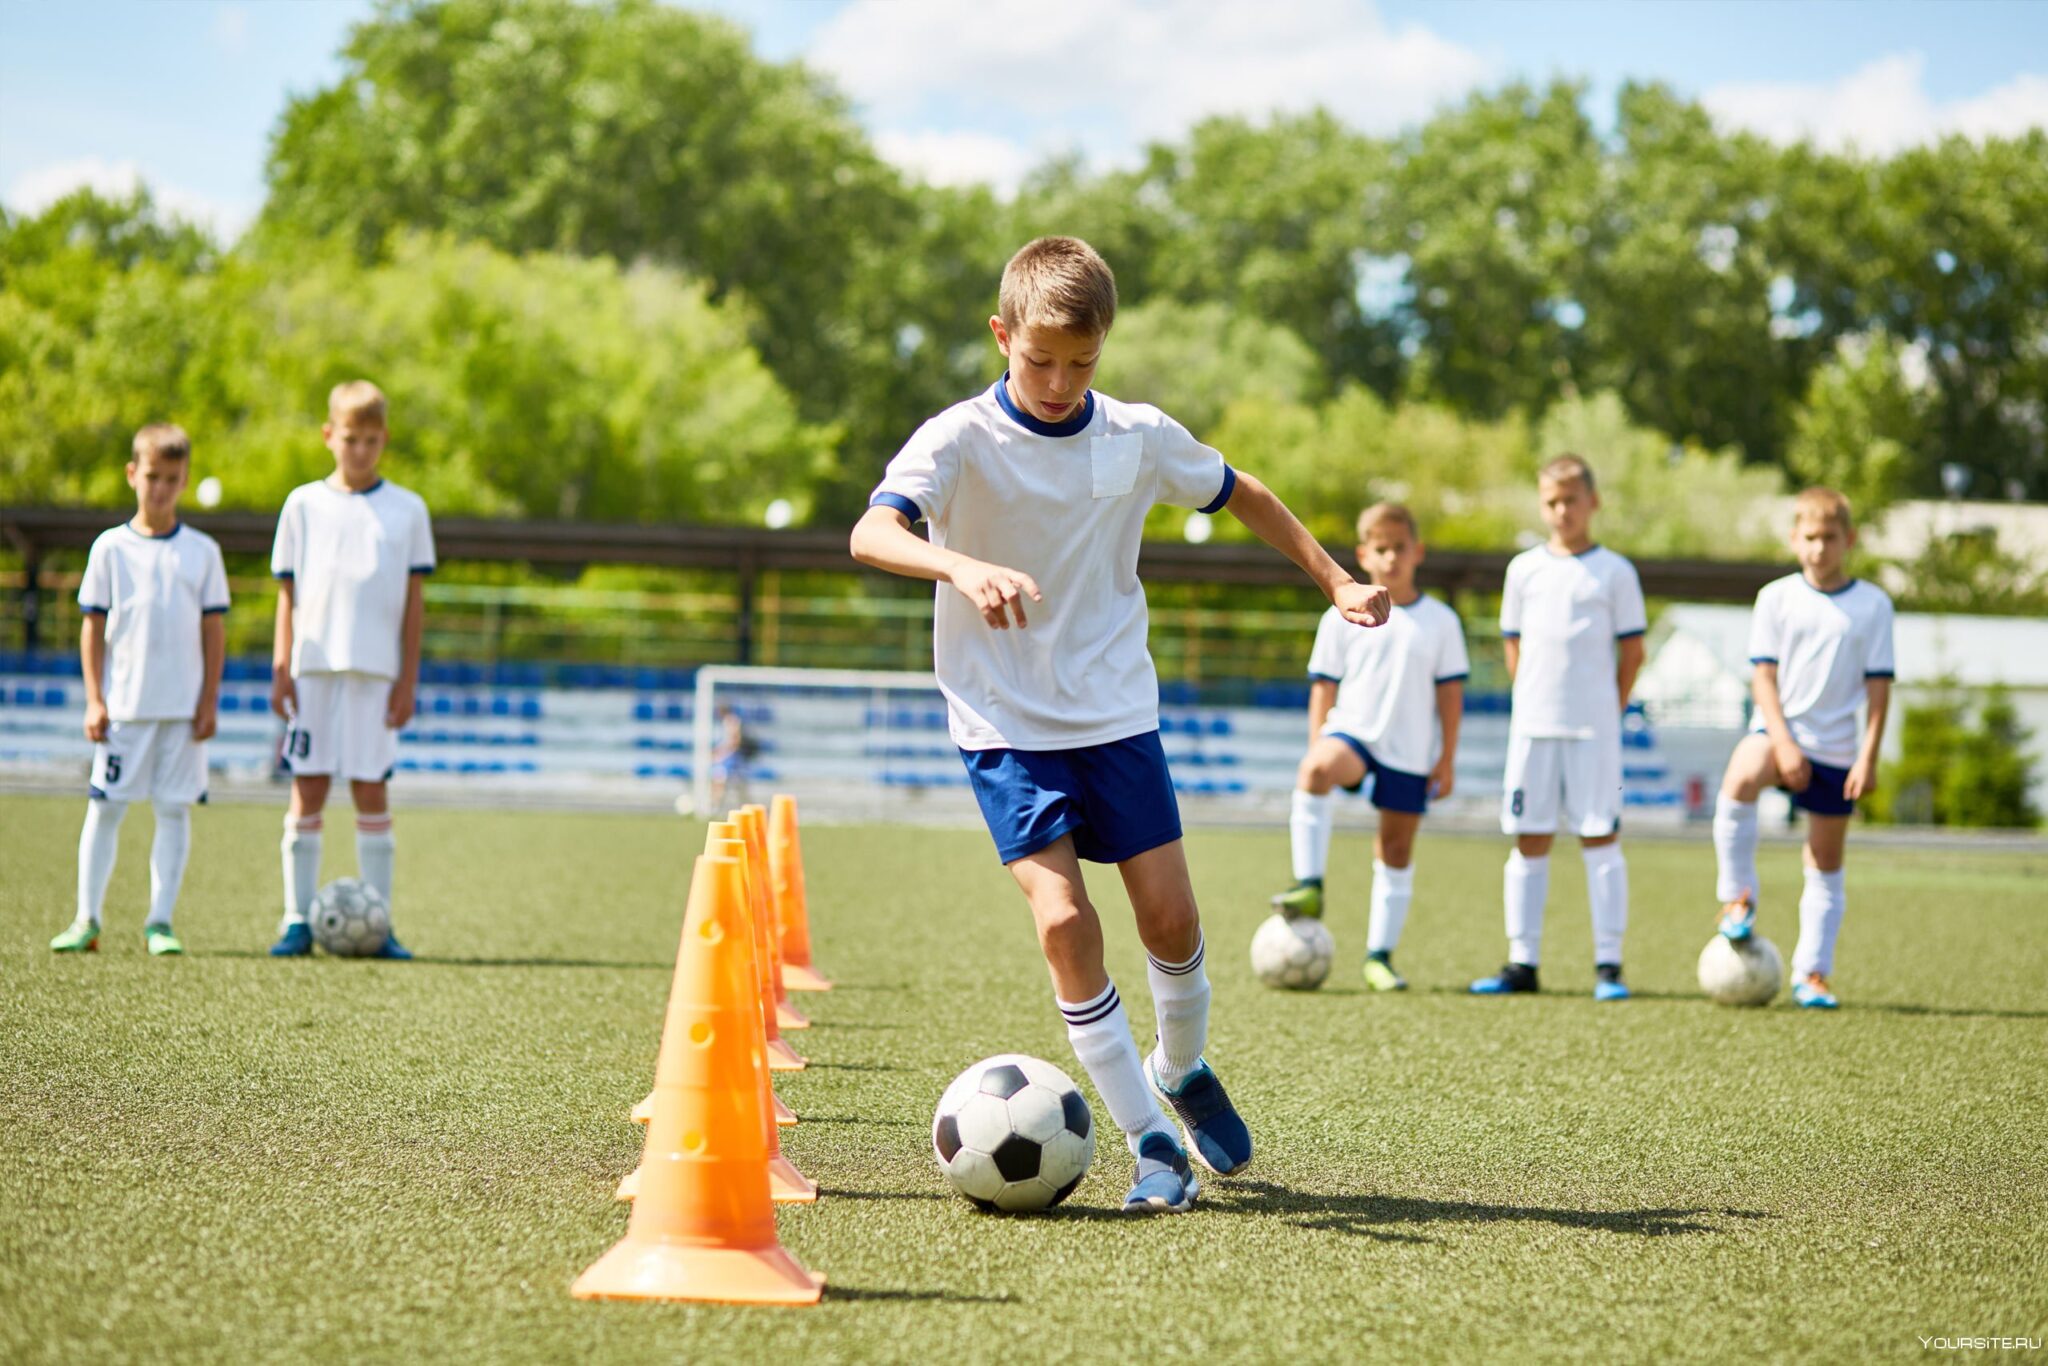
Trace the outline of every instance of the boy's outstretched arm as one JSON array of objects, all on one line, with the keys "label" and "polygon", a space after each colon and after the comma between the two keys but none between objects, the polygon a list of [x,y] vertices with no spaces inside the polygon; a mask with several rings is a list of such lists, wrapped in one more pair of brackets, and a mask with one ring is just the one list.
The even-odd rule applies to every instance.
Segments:
[{"label": "boy's outstretched arm", "polygon": [[1239,470],[1226,508],[1247,528],[1290,559],[1312,579],[1345,619],[1361,626],[1375,627],[1386,623],[1391,611],[1391,596],[1385,587],[1357,583],[1321,546],[1280,499],[1255,478]]},{"label": "boy's outstretched arm", "polygon": [[1893,680],[1887,677],[1866,678],[1867,716],[1863,739],[1857,759],[1844,783],[1844,794],[1852,801],[1868,795],[1876,789],[1880,749],[1886,725]]},{"label": "boy's outstretched arm", "polygon": [[1030,574],[980,561],[937,546],[911,531],[908,517],[896,508],[878,505],[869,508],[853,529],[850,545],[851,555],[860,563],[901,575],[950,584],[973,602],[989,626],[1007,630],[1012,612],[1019,628],[1027,625],[1023,598],[1042,602],[1044,597]]}]

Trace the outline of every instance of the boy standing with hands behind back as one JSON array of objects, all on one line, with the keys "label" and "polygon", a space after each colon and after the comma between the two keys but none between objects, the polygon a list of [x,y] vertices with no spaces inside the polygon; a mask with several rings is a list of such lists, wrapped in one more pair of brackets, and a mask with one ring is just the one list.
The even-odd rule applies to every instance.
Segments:
[{"label": "boy standing with hands behind back", "polygon": [[[396,761],[396,734],[413,716],[424,615],[422,581],[437,563],[428,511],[420,496],[382,479],[376,471],[387,440],[385,396],[374,384],[359,380],[335,386],[322,434],[336,465],[333,475],[293,490],[280,514],[272,562],[280,593],[273,656],[272,708],[287,724],[284,757],[294,776],[282,843],[285,912],[272,956],[304,956],[313,948],[307,917],[318,886],[324,806],[334,777],[348,779],[357,816],[357,851],[362,875],[391,905],[395,847],[386,786]],[[398,960],[412,957],[392,933],[378,955]]]}]

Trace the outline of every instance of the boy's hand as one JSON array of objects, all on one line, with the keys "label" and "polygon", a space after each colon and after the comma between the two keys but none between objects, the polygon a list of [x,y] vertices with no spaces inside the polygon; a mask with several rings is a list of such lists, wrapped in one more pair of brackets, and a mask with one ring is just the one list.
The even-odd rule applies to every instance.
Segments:
[{"label": "boy's hand", "polygon": [[195,741],[205,741],[214,737],[217,731],[217,701],[202,698],[198,705],[192,724],[192,734]]},{"label": "boy's hand", "polygon": [[107,737],[109,729],[109,712],[103,701],[88,699],[83,726],[85,736],[88,740],[96,743],[103,742]]},{"label": "boy's hand", "polygon": [[1430,776],[1430,791],[1432,799],[1440,800],[1451,795],[1454,789],[1455,779],[1455,765],[1453,756],[1446,755],[1438,761]]},{"label": "boy's hand", "polygon": [[1870,759],[1859,759],[1851,768],[1844,782],[1844,796],[1853,802],[1875,791],[1878,786],[1876,762]]},{"label": "boy's hand", "polygon": [[297,701],[294,680],[287,669],[276,669],[273,674],[271,689],[271,709],[276,716],[289,722],[296,715]]},{"label": "boy's hand", "polygon": [[1027,627],[1023,598],[1027,595],[1034,601],[1043,601],[1042,594],[1032,577],[1022,572],[978,561],[968,560],[949,573],[948,581],[977,607],[987,624],[997,629],[1008,629],[1009,614],[1014,612],[1016,627]]},{"label": "boy's hand", "polygon": [[1360,626],[1376,627],[1388,621],[1391,611],[1391,596],[1387,587],[1353,582],[1340,586],[1331,596],[1332,603],[1346,620]]},{"label": "boy's hand", "polygon": [[413,718],[415,711],[415,686],[411,681],[401,680],[394,683],[390,691],[385,720],[386,726],[393,730],[402,729]]},{"label": "boy's hand", "polygon": [[1790,791],[1795,793],[1804,791],[1811,781],[1811,766],[1805,755],[1796,745],[1789,742],[1773,742],[1773,756],[1781,784]]}]

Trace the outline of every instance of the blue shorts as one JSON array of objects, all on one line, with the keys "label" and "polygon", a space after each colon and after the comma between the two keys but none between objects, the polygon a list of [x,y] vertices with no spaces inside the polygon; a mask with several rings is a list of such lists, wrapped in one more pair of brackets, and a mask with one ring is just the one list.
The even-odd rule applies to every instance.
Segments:
[{"label": "blue shorts", "polygon": [[[1369,800],[1377,809],[1419,815],[1426,811],[1429,794],[1429,777],[1393,769],[1379,762],[1363,742],[1343,732],[1329,732],[1330,736],[1347,744],[1364,763],[1372,786]],[[1359,784],[1348,786],[1345,790],[1358,793],[1365,785],[1363,777]]]},{"label": "blue shorts", "polygon": [[1847,816],[1853,814],[1856,803],[1845,795],[1845,785],[1849,770],[1822,764],[1809,758],[1811,777],[1804,791],[1793,793],[1786,789],[1794,807],[1816,815],[1833,816]]},{"label": "blue shorts", "polygon": [[1080,858],[1100,863],[1118,863],[1182,837],[1174,789],[1158,731],[1107,743],[1056,751],[1001,749],[961,751],[970,782],[1002,862],[1006,865],[1049,846],[1063,835],[1071,834]]}]

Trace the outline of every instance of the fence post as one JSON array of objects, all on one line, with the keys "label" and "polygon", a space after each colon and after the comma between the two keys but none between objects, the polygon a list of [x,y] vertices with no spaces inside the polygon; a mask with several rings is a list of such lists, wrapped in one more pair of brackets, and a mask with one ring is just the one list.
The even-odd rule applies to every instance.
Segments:
[{"label": "fence post", "polygon": [[741,558],[738,569],[739,573],[736,640],[737,663],[750,666],[753,662],[756,562],[750,554]]},{"label": "fence post", "polygon": [[32,545],[24,549],[24,575],[21,593],[21,620],[22,644],[25,651],[34,652],[39,648],[40,620],[39,554]]}]

